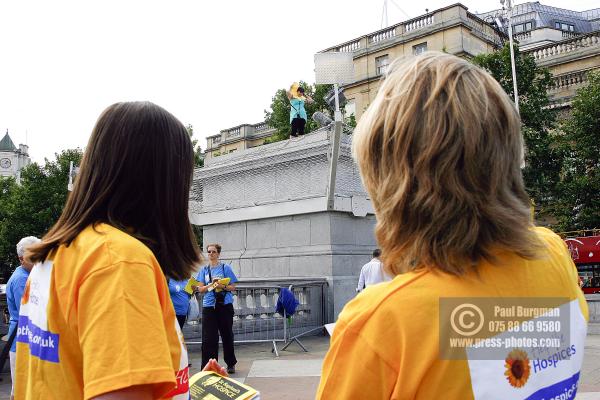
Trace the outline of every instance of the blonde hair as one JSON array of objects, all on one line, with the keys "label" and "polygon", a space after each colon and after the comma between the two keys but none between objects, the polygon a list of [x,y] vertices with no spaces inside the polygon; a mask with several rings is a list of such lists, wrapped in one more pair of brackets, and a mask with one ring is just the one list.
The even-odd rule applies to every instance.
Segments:
[{"label": "blonde hair", "polygon": [[494,263],[496,250],[509,250],[524,258],[534,258],[540,245],[531,228],[528,196],[524,189],[520,168],[523,149],[519,117],[513,105],[498,83],[486,72],[467,61],[448,54],[430,52],[395,62],[372,104],[361,118],[353,136],[353,151],[377,215],[376,236],[382,249],[384,264],[391,273],[396,274],[423,267],[439,269],[458,276],[473,268],[483,259]]}]

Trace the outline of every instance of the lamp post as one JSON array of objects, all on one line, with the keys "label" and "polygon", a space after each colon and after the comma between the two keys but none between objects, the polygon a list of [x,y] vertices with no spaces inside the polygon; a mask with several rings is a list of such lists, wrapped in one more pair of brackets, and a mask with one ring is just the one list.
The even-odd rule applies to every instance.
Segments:
[{"label": "lamp post", "polygon": [[508,25],[508,31],[510,48],[511,64],[513,85],[514,97],[515,104],[517,112],[520,113],[519,106],[519,101],[517,85],[516,67],[515,62],[515,58],[513,44],[513,34],[511,18],[512,10],[512,0],[499,0],[504,9],[505,2],[506,4],[507,15]]}]

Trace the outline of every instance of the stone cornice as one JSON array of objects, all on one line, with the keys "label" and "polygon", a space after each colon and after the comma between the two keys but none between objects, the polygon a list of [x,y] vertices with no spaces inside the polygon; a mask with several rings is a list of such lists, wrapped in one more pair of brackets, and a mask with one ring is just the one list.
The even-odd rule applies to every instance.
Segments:
[{"label": "stone cornice", "polygon": [[314,133],[311,133],[299,139],[287,140],[265,145],[255,147],[213,158],[205,167],[196,169],[194,173],[194,179],[198,179],[221,175],[242,170],[255,169],[297,159],[304,158],[321,154],[326,155],[328,150],[329,143],[328,136],[329,131],[326,129],[321,129]]}]

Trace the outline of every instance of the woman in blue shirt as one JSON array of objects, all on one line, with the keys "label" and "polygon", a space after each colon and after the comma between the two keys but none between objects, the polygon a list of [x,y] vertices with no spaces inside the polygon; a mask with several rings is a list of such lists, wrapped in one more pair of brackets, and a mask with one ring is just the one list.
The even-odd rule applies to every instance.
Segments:
[{"label": "woman in blue shirt", "polygon": [[[234,350],[233,319],[234,314],[232,293],[235,289],[235,284],[238,280],[230,265],[222,263],[219,259],[222,247],[218,244],[208,244],[207,249],[209,263],[199,271],[196,279],[204,284],[194,288],[204,294],[202,312],[202,366],[206,365],[210,359],[218,359],[218,351],[219,333],[222,339],[225,363],[229,374],[235,373],[235,366],[237,362]],[[218,284],[213,285],[213,282],[223,278],[230,278],[228,285]]]},{"label": "woman in blue shirt", "polygon": [[188,281],[189,280],[185,280],[178,281],[168,278],[168,286],[171,299],[174,306],[176,317],[182,331],[186,320],[189,306],[190,296],[184,289]]},{"label": "woman in blue shirt", "polygon": [[290,114],[291,132],[291,136],[296,137],[299,135],[304,135],[305,131],[305,126],[307,119],[307,114],[305,108],[305,103],[312,103],[313,99],[309,96],[305,94],[304,88],[298,86],[298,88],[295,83],[286,93],[291,105]]}]

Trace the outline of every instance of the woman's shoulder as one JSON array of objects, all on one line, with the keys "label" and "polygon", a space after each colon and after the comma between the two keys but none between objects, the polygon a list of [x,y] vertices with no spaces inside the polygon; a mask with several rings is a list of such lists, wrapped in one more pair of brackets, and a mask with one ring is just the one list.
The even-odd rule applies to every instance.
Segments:
[{"label": "woman's shoulder", "polygon": [[414,317],[413,310],[423,307],[427,303],[434,304],[433,295],[422,288],[427,286],[432,277],[428,271],[417,271],[396,276],[393,280],[368,287],[347,304],[342,311],[339,318],[359,329],[367,324],[376,325],[389,323],[391,319],[408,323]]},{"label": "woman's shoulder", "polygon": [[531,229],[535,234],[544,244],[548,245],[553,248],[563,249],[567,247],[565,243],[560,236],[553,231],[547,228],[543,227],[535,227]]},{"label": "woman's shoulder", "polygon": [[80,233],[76,239],[78,246],[87,249],[87,251],[92,252],[96,250],[105,251],[112,263],[117,263],[122,262],[148,264],[151,265],[157,264],[157,261],[152,251],[143,243],[132,235],[108,224],[103,223],[92,226],[90,226]]}]

